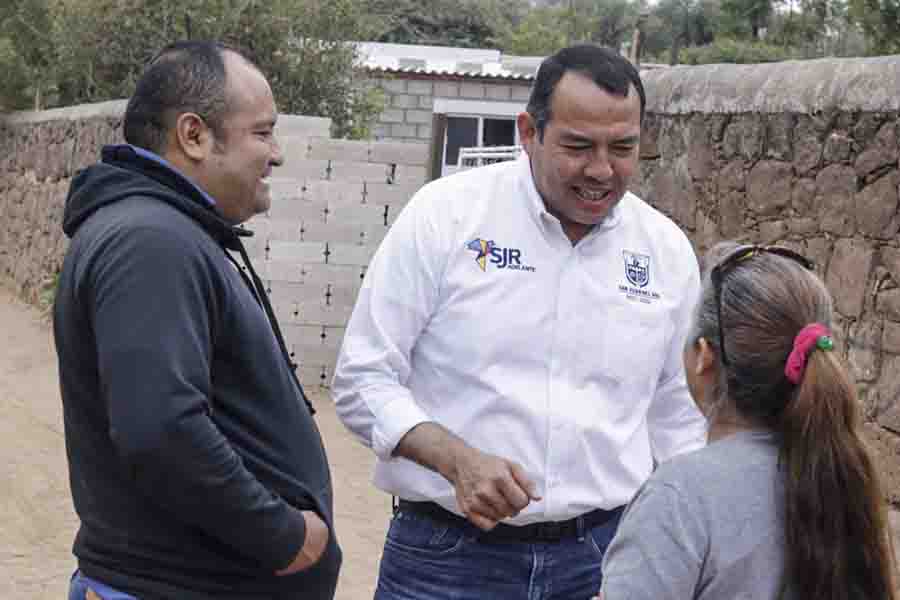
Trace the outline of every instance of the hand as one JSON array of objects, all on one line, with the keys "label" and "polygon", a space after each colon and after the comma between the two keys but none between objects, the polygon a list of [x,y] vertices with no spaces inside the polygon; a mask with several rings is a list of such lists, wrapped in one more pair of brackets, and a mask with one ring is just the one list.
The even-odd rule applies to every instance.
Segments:
[{"label": "hand", "polygon": [[305,522],[306,532],[304,543],[300,550],[289,566],[276,572],[276,575],[281,576],[291,575],[315,565],[324,553],[330,536],[327,526],[321,518],[314,511],[304,510],[302,514]]},{"label": "hand", "polygon": [[541,500],[535,492],[535,486],[518,463],[485,453],[470,447],[465,447],[456,455],[450,479],[454,486],[458,505],[467,518],[480,529],[487,531],[496,526],[499,521],[516,515],[533,500]]}]

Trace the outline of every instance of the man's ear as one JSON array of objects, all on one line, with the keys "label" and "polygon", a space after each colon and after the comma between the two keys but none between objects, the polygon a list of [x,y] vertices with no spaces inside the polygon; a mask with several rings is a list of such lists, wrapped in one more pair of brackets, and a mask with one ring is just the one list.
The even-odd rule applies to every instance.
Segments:
[{"label": "man's ear", "polygon": [[516,123],[519,135],[519,140],[527,152],[531,145],[538,142],[538,134],[535,121],[532,115],[527,112],[522,112],[517,115]]},{"label": "man's ear", "polygon": [[705,337],[701,337],[696,340],[695,354],[696,358],[695,363],[692,367],[694,370],[694,374],[700,377],[709,376],[715,373],[716,365],[716,357],[715,352]]},{"label": "man's ear", "polygon": [[214,142],[212,132],[204,120],[197,114],[188,112],[180,114],[177,118],[174,129],[174,137],[172,141],[180,152],[191,160],[202,161],[210,154]]}]

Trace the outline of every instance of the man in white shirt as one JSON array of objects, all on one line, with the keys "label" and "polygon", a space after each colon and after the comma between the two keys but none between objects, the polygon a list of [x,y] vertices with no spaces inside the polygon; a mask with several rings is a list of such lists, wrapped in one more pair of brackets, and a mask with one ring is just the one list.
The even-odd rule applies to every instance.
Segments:
[{"label": "man in white shirt", "polygon": [[700,282],[696,259],[689,241],[673,222],[626,190],[636,169],[645,97],[638,71],[619,54],[593,46],[573,46],[543,61],[527,109],[516,121],[525,153],[516,161],[475,169],[434,181],[421,189],[399,216],[372,261],[346,333],[332,386],[340,419],[378,456],[374,483],[398,499],[382,559],[376,599],[393,599],[588,598],[600,588],[600,564],[624,506],[652,471],[654,463],[704,444],[706,423],[690,399],[682,370],[681,351]]}]

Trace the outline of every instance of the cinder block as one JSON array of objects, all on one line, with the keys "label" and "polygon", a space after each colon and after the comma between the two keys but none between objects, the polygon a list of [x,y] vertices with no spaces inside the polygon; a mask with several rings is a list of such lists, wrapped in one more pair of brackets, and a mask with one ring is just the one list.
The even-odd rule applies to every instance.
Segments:
[{"label": "cinder block", "polygon": [[[268,233],[265,241],[269,254],[271,251],[271,243],[274,241],[287,242],[297,242],[301,241],[300,230],[300,222],[293,219],[278,219],[270,221]],[[271,256],[266,257],[271,259]]]},{"label": "cinder block", "polygon": [[422,95],[431,95],[433,92],[432,81],[420,81],[414,80],[412,81],[408,81],[407,86],[407,91],[409,94]]},{"label": "cinder block", "polygon": [[428,163],[428,148],[418,144],[405,143],[401,142],[380,141],[372,143],[369,159],[372,162],[415,165],[424,166]]},{"label": "cinder block", "polygon": [[485,87],[486,97],[491,100],[506,101],[510,100],[511,90],[508,85],[498,84],[486,84]]},{"label": "cinder block", "polygon": [[288,178],[302,181],[327,179],[330,160],[318,160],[304,159],[295,161],[286,160],[283,166],[274,169],[273,175],[279,178]]},{"label": "cinder block", "polygon": [[433,112],[434,100],[432,96],[420,96],[419,99],[418,107],[430,111],[428,112]]},{"label": "cinder block", "polygon": [[427,169],[423,166],[413,166],[400,164],[396,166],[393,179],[394,184],[399,185],[425,185],[427,178]]},{"label": "cinder block", "polygon": [[531,90],[530,86],[516,85],[511,87],[511,100],[515,101],[519,101],[526,102],[530,99]]},{"label": "cinder block", "polygon": [[404,206],[421,187],[421,185],[415,183],[411,184],[391,184],[367,183],[365,189],[365,204],[381,205]]},{"label": "cinder block", "polygon": [[290,200],[284,199],[277,202],[273,201],[269,211],[270,221],[293,221],[295,226],[299,221],[318,220],[324,221],[326,217],[325,213],[326,205],[324,201],[304,196]]},{"label": "cinder block", "polygon": [[340,327],[345,326],[352,312],[353,307],[345,305],[336,305],[326,306],[322,304],[310,304],[304,306],[304,310],[301,314],[299,322],[305,324],[311,324]]},{"label": "cinder block", "polygon": [[328,264],[341,265],[361,266],[369,263],[374,252],[371,247],[347,244],[329,244],[329,250],[331,254],[329,255]]},{"label": "cinder block", "polygon": [[466,98],[481,99],[485,97],[485,85],[481,83],[464,82],[460,84],[460,97]]},{"label": "cinder block", "polygon": [[376,163],[367,163],[332,161],[330,175],[330,179],[334,181],[339,181],[347,183],[360,182],[383,182],[387,181],[387,170],[384,165]]},{"label": "cinder block", "polygon": [[323,296],[329,284],[334,289],[350,290],[355,292],[361,284],[361,279],[359,275],[359,266],[351,265],[339,265],[331,263],[327,264],[306,265],[304,282],[312,288],[321,289]]},{"label": "cinder block", "polygon": [[357,223],[344,223],[339,221],[331,220],[329,222],[309,223],[303,223],[303,229],[302,240],[312,242],[327,242],[342,243],[362,245],[366,244],[368,240],[366,230],[364,226]]},{"label": "cinder block", "polygon": [[386,123],[402,123],[404,120],[404,109],[385,109],[381,114],[379,120]]},{"label": "cinder block", "polygon": [[370,142],[366,140],[336,140],[328,138],[311,138],[309,142],[308,159],[315,160],[325,160],[356,161],[365,162],[369,160],[369,152]]},{"label": "cinder block", "polygon": [[269,187],[273,202],[278,198],[300,197],[303,182],[293,178],[277,178],[273,177],[269,179]]},{"label": "cinder block", "polygon": [[325,262],[325,244],[314,242],[292,242],[276,240],[269,241],[270,250],[269,255],[269,260],[276,261],[293,261],[299,263],[312,263]]},{"label": "cinder block", "polygon": [[281,150],[282,155],[285,162],[293,162],[307,159],[309,142],[309,138],[305,136],[293,135],[287,135],[280,137],[275,137]]},{"label": "cinder block", "polygon": [[268,279],[274,282],[288,282],[298,284],[303,283],[304,278],[302,265],[296,261],[278,260],[269,260],[264,263],[267,269],[266,274]]},{"label": "cinder block", "polygon": [[395,93],[405,93],[407,90],[407,81],[404,79],[384,79],[380,84],[383,89],[388,92]]},{"label": "cinder block", "polygon": [[412,96],[408,94],[396,94],[391,97],[390,102],[390,106],[403,109],[414,108],[418,107],[418,96]]},{"label": "cinder block", "polygon": [[416,128],[414,124],[398,123],[393,123],[390,127],[390,138],[397,140],[405,140],[403,139],[414,137],[416,132]]},{"label": "cinder block", "polygon": [[433,116],[430,111],[420,110],[406,110],[406,122],[409,124],[431,124]]},{"label": "cinder block", "polygon": [[306,197],[325,207],[334,206],[360,204],[363,199],[365,186],[363,182],[349,182],[338,180],[324,180],[326,181],[309,182],[305,187],[304,193]]},{"label": "cinder block", "polygon": [[430,140],[432,136],[432,125],[428,124],[417,125],[417,137],[423,140]]},{"label": "cinder block", "polygon": [[383,225],[387,219],[389,222],[390,212],[389,205],[378,205],[367,203],[354,206],[346,206],[336,207],[329,212],[328,218],[328,222],[334,224],[340,223],[344,225],[356,224],[359,225]]},{"label": "cinder block", "polygon": [[317,366],[313,365],[306,366],[304,362],[301,365],[297,372],[301,384],[305,390],[309,390],[322,389],[330,387],[334,369],[334,365],[321,365]]},{"label": "cinder block", "polygon": [[299,282],[293,281],[286,281],[273,279],[266,282],[269,291],[269,298],[274,307],[278,307],[279,324],[281,324],[289,322],[294,319],[293,312],[299,309],[299,305],[303,299],[302,295],[304,288]]},{"label": "cinder block", "polygon": [[303,137],[326,137],[330,135],[331,119],[327,118],[293,115],[279,114],[274,133],[276,138],[292,136]]},{"label": "cinder block", "polygon": [[434,97],[447,98],[455,98],[459,96],[459,82],[435,82],[434,87]]}]

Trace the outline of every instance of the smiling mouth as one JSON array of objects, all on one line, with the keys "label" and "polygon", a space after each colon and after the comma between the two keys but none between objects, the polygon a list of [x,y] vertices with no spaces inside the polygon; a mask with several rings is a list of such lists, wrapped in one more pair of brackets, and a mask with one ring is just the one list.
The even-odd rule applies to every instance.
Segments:
[{"label": "smiling mouth", "polygon": [[612,191],[610,190],[592,190],[582,187],[574,187],[573,189],[578,197],[585,201],[592,203],[598,203],[606,201],[611,197]]}]

